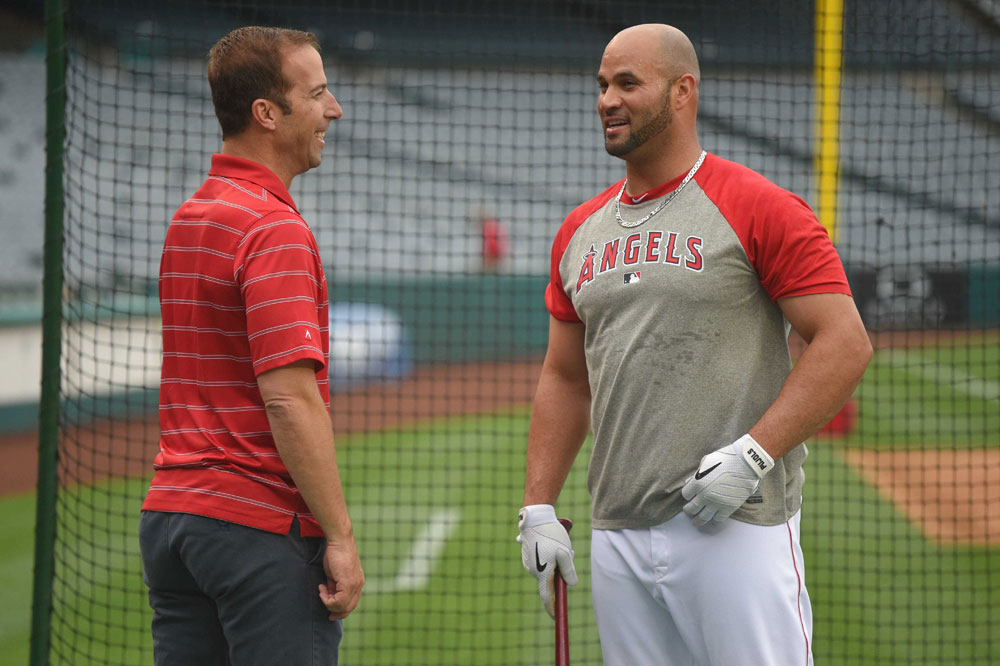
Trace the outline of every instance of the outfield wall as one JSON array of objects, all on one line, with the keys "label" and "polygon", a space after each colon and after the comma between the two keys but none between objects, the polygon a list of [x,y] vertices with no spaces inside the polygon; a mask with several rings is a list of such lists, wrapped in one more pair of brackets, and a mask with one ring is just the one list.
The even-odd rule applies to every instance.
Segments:
[{"label": "outfield wall", "polygon": [[328,277],[331,302],[368,302],[380,304],[397,312],[410,334],[414,361],[420,363],[465,362],[507,359],[542,353],[547,345],[548,315],[544,305],[544,292],[548,278],[541,276],[497,275],[401,278],[396,276],[379,279],[344,279]]},{"label": "outfield wall", "polygon": [[[407,362],[422,364],[506,360],[542,354],[547,340],[548,315],[544,307],[544,276],[483,275],[462,277],[329,279],[332,308],[339,303],[375,303],[396,314],[407,334]],[[136,405],[154,407],[159,376],[161,345],[157,300],[153,297],[132,299],[124,308],[87,308],[87,317],[70,318],[64,328],[64,346],[73,351],[74,366],[63,365],[63,395],[73,397],[68,403],[92,413],[113,416],[118,405],[131,402],[130,413],[135,413]],[[37,428],[40,389],[41,339],[40,308],[23,306],[0,311],[0,360],[5,376],[0,385],[0,434]],[[355,347],[375,356],[379,351],[359,340]]]}]

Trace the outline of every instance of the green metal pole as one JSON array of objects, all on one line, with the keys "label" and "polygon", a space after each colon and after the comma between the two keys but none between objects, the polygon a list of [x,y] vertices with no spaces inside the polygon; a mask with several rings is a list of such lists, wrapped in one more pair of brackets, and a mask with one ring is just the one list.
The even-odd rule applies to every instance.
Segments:
[{"label": "green metal pole", "polygon": [[57,466],[58,461],[63,270],[63,153],[65,136],[66,74],[65,15],[63,0],[46,0],[45,9],[46,33],[46,134],[45,225],[42,329],[43,336],[35,549],[30,656],[30,666],[44,666],[49,663],[51,636],[51,616],[53,604],[54,553],[56,534]]}]

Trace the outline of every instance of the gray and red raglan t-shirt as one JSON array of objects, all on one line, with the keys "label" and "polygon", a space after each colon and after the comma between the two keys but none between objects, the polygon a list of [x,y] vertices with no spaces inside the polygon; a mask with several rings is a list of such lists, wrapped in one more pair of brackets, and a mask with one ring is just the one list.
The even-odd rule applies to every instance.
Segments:
[{"label": "gray and red raglan t-shirt", "polygon": [[[599,529],[642,528],[662,523],[679,513],[684,503],[680,490],[704,456],[746,434],[775,399],[791,367],[787,341],[788,325],[776,302],[783,298],[821,293],[850,293],[843,267],[828,234],[804,201],[745,167],[709,154],[695,175],[668,205],[641,225],[626,229],[615,218],[615,200],[621,181],[571,212],[554,240],[546,305],[555,318],[585,325],[585,347],[592,399],[594,445],[587,480],[593,499],[593,527]],[[761,492],[733,514],[736,519],[760,525],[781,524],[800,508],[806,447],[802,443],[780,458],[762,483]],[[650,192],[633,206],[626,194],[620,210],[625,221],[639,220],[682,182],[679,178]]]},{"label": "gray and red raglan t-shirt", "polygon": [[327,283],[314,236],[279,178],[261,164],[217,153],[205,184],[178,209],[168,228],[160,266],[159,287],[163,329],[163,356],[160,393],[160,450],[154,461],[155,472],[142,509],[195,514],[221,519],[276,533],[287,533],[297,517],[303,536],[321,536],[323,532],[297,489],[277,451],[256,378],[262,373],[306,358],[314,362],[319,395],[329,405],[328,363],[329,349]]}]

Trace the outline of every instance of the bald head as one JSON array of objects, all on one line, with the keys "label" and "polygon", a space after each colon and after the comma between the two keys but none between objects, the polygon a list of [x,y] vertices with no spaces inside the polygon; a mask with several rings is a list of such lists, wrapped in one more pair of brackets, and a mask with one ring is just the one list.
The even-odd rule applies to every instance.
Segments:
[{"label": "bald head", "polygon": [[600,88],[597,107],[604,131],[605,148],[609,154],[622,158],[628,163],[630,183],[636,184],[645,180],[653,187],[690,168],[702,150],[697,135],[697,112],[700,82],[700,70],[694,48],[687,36],[677,28],[661,24],[644,24],[628,28],[618,33],[605,47],[597,77]]},{"label": "bald head", "polygon": [[700,68],[695,50],[690,40],[681,30],[667,24],[642,24],[627,28],[618,33],[608,44],[605,50],[605,55],[611,54],[647,58],[659,69],[666,80],[674,80],[685,74],[691,74],[700,84]]}]

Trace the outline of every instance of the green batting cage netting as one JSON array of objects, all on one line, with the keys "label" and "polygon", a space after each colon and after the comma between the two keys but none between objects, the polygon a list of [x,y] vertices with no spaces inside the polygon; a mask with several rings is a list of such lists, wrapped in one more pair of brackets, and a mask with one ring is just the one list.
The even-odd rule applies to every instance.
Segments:
[{"label": "green batting cage netting", "polygon": [[[165,231],[174,209],[199,186],[221,141],[205,75],[206,52],[218,37],[243,24],[279,25],[313,31],[321,41],[329,85],[345,112],[328,133],[323,165],[293,182],[292,193],[317,236],[329,280],[333,419],[343,480],[368,581],[361,605],[345,622],[342,665],[546,664],[554,662],[553,624],[542,608],[515,544],[530,406],[546,342],[548,318],[543,299],[552,237],[568,212],[624,175],[623,163],[605,153],[596,111],[596,72],[604,45],[621,27],[663,21],[686,31],[700,55],[703,77],[698,129],[705,149],[752,167],[808,201],[835,238],[876,353],[849,405],[809,445],[802,522],[805,575],[813,606],[817,664],[998,664],[1000,652],[1000,6],[987,0],[648,1],[550,0],[183,1],[49,0],[45,6],[24,0],[4,8],[0,58],[0,191],[4,192],[0,257],[0,351],[5,369],[0,453],[25,431],[42,433],[31,664],[151,664],[150,615],[138,552],[137,523],[158,442],[157,403],[160,351],[157,271]],[[601,663],[589,587],[589,498],[585,485],[586,443],[557,506],[571,520],[581,583],[568,594],[572,664]],[[37,346],[44,334],[46,379],[39,396]]]}]

